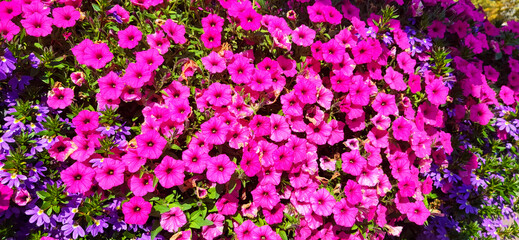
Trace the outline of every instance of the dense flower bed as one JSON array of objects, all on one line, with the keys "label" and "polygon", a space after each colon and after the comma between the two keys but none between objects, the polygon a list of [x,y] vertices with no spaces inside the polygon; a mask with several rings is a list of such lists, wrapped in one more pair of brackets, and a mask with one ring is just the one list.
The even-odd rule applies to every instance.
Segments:
[{"label": "dense flower bed", "polygon": [[0,235],[7,239],[105,239],[381,239],[385,238],[456,239],[504,239],[519,236],[517,199],[519,191],[518,141],[519,137],[519,22],[496,27],[467,0],[355,1],[306,0],[272,1],[166,1],[162,0],[100,1],[62,0],[51,1],[13,0],[0,2],[0,81],[3,119],[0,134]]}]

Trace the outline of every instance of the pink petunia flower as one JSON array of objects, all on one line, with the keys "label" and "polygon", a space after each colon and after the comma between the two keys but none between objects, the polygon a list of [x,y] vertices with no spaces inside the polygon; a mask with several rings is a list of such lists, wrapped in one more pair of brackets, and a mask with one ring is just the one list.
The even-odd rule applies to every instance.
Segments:
[{"label": "pink petunia flower", "polygon": [[292,41],[297,45],[306,47],[311,46],[313,42],[316,35],[316,31],[312,29],[303,24],[292,32]]},{"label": "pink petunia flower", "polygon": [[184,183],[184,179],[185,175],[184,174],[185,167],[183,161],[176,160],[169,156],[165,156],[161,162],[154,170],[155,175],[158,179],[160,184],[165,188],[170,188],[174,186],[181,185]]},{"label": "pink petunia flower", "polygon": [[2,1],[4,2],[0,2],[0,19],[10,20],[15,17],[21,14],[22,10],[21,6],[23,5],[20,2],[16,1]]},{"label": "pink petunia flower", "polygon": [[316,84],[308,79],[303,77],[299,77],[298,76],[296,85],[294,87],[294,91],[296,95],[302,103],[307,104],[312,104],[316,102],[317,88]]},{"label": "pink petunia flower", "polygon": [[401,52],[397,57],[397,62],[400,68],[404,70],[405,73],[410,74],[414,73],[415,72],[414,68],[416,64],[416,60],[412,59],[410,55],[406,52]]},{"label": "pink petunia flower", "polygon": [[118,99],[122,93],[122,92],[124,88],[124,83],[122,79],[115,73],[112,71],[105,76],[98,79],[98,83],[100,91],[106,94],[107,98],[112,99]]},{"label": "pink petunia flower", "polygon": [[244,11],[240,13],[239,17],[238,17],[240,21],[240,26],[244,29],[242,30],[250,31],[254,31],[258,30],[261,26],[260,22],[262,18],[262,15],[258,13],[252,8],[249,8]]},{"label": "pink petunia flower", "polygon": [[57,136],[57,141],[54,142],[48,151],[50,156],[57,160],[58,161],[62,162],[66,160],[75,149],[72,145],[70,138],[65,138],[61,136]]},{"label": "pink petunia flower", "polygon": [[159,158],[162,153],[163,148],[166,146],[167,142],[156,130],[151,130],[141,134],[136,137],[137,144],[137,148],[139,155],[145,158],[151,159],[155,159]]},{"label": "pink petunia flower", "polygon": [[53,24],[58,27],[63,28],[73,27],[76,23],[77,20],[79,20],[81,15],[79,11],[77,11],[74,7],[70,6],[64,6],[66,7],[55,8],[52,10],[53,16]]},{"label": "pink petunia flower", "polygon": [[428,96],[428,100],[433,104],[438,105],[445,104],[446,102],[449,91],[449,89],[445,86],[444,85],[443,81],[439,79],[435,79],[426,86],[426,92]]},{"label": "pink petunia flower", "polygon": [[230,86],[226,84],[222,84],[218,82],[214,82],[216,83],[211,84],[207,90],[204,95],[206,96],[208,102],[212,105],[219,107],[225,106],[230,104],[232,100],[231,93],[232,95],[232,90]]},{"label": "pink petunia flower", "polygon": [[367,164],[367,161],[361,156],[359,151],[358,150],[354,150],[350,152],[346,152],[341,155],[342,161],[343,162],[342,167],[343,171],[354,176],[359,176]]},{"label": "pink petunia flower", "polygon": [[321,188],[310,197],[310,201],[312,208],[313,211],[317,214],[321,216],[327,216],[331,215],[334,207],[336,203],[336,201],[334,198],[327,189]]},{"label": "pink petunia flower", "polygon": [[207,154],[208,153],[203,151],[203,148],[197,146],[195,147],[190,147],[182,153],[182,160],[184,161],[186,169],[187,172],[198,173],[202,173],[205,171],[207,164],[211,159],[211,157]]},{"label": "pink petunia flower", "polygon": [[200,127],[201,129],[202,135],[206,142],[210,144],[220,145],[224,143],[225,143],[228,131],[229,131],[229,126],[222,122],[220,118],[214,117],[203,123]]},{"label": "pink petunia flower", "polygon": [[137,224],[142,225],[146,223],[148,219],[151,212],[152,205],[141,197],[137,196],[133,196],[129,201],[122,204],[122,209],[125,219],[124,221],[128,224]]},{"label": "pink petunia flower", "polygon": [[118,31],[117,33],[118,37],[118,43],[121,48],[125,48],[132,49],[137,46],[139,42],[142,38],[142,33],[136,26],[132,25],[131,25],[126,28],[126,29]]},{"label": "pink petunia flower", "polygon": [[413,125],[406,119],[404,117],[400,117],[393,121],[392,130],[393,137],[397,140],[408,141],[413,129]]},{"label": "pink petunia flower", "polygon": [[403,75],[397,71],[395,71],[392,67],[388,67],[390,68],[386,69],[386,74],[384,75],[384,79],[387,84],[389,84],[390,88],[394,90],[400,91],[404,91],[407,87],[407,85],[403,80]]},{"label": "pink petunia flower", "polygon": [[415,195],[416,191],[417,183],[412,176],[413,175],[407,175],[409,176],[404,176],[400,178],[398,182],[399,194],[403,197],[410,197],[414,195]]},{"label": "pink petunia flower", "polygon": [[53,20],[45,15],[37,13],[35,13],[28,16],[20,21],[23,27],[26,31],[28,35],[36,37],[44,37],[48,35],[52,32],[52,26]]},{"label": "pink petunia flower", "polygon": [[9,208],[10,202],[11,197],[13,193],[13,189],[5,185],[1,184],[0,185],[0,213],[4,212],[5,211]]},{"label": "pink petunia flower", "polygon": [[381,92],[379,93],[378,93],[375,99],[372,104],[373,109],[380,114],[384,116],[394,115],[398,115],[398,109],[395,102],[395,96],[393,95]]},{"label": "pink petunia flower", "polygon": [[85,132],[97,129],[99,126],[99,113],[92,111],[87,110],[83,110],[78,113],[78,115],[73,118],[72,122],[76,128],[76,130],[81,132]]},{"label": "pink petunia flower", "polygon": [[187,41],[184,35],[185,35],[185,27],[176,23],[172,20],[168,19],[161,27],[170,39],[171,39],[177,44],[183,44]]},{"label": "pink petunia flower", "polygon": [[152,80],[152,69],[146,64],[130,63],[126,69],[123,78],[128,85],[134,88],[141,88],[145,84],[150,81]]},{"label": "pink petunia flower", "polygon": [[152,49],[156,49],[162,55],[168,52],[170,45],[170,41],[167,39],[162,31],[159,31],[152,34],[147,35],[146,40],[148,44]]},{"label": "pink petunia flower", "polygon": [[318,145],[325,145],[330,135],[332,130],[331,126],[324,121],[321,121],[319,124],[309,123],[307,128],[306,130],[307,138],[309,142],[314,143]]},{"label": "pink petunia flower", "polygon": [[224,184],[229,181],[236,168],[236,164],[230,160],[228,156],[224,154],[221,154],[215,157],[214,157],[209,161],[207,163],[207,179],[213,182],[216,182],[220,184]]},{"label": "pink petunia flower", "polygon": [[272,141],[279,142],[287,139],[290,137],[291,131],[289,126],[287,122],[286,123],[286,118],[277,114],[271,114],[270,119],[270,125],[271,131],[270,129],[271,134],[270,137]]},{"label": "pink petunia flower", "polygon": [[427,209],[422,201],[417,201],[413,203],[407,203],[405,207],[405,211],[407,216],[409,220],[419,225],[423,225],[427,219],[430,215],[430,213],[428,209]]},{"label": "pink petunia flower", "polygon": [[172,207],[169,211],[161,214],[160,225],[163,229],[167,231],[172,233],[176,232],[183,226],[187,223],[187,220],[185,215],[183,211],[178,207]]},{"label": "pink petunia flower", "polygon": [[20,28],[10,20],[7,20],[3,19],[5,20],[0,20],[0,36],[7,40],[7,41],[11,41],[12,40],[14,36],[18,34],[20,30]]},{"label": "pink petunia flower", "polygon": [[482,125],[487,125],[490,120],[494,117],[494,115],[490,110],[486,104],[482,103],[478,104],[474,104],[470,109],[470,120],[474,122],[476,122]]},{"label": "pink petunia flower", "polygon": [[236,212],[238,208],[238,198],[235,196],[231,194],[227,193],[218,199],[215,204],[219,213],[223,215],[234,215]]},{"label": "pink petunia flower", "polygon": [[106,64],[110,62],[113,58],[113,55],[110,50],[107,44],[105,43],[100,43],[98,44],[92,44],[85,49],[83,58],[84,64],[95,69],[100,69],[106,66]]},{"label": "pink petunia flower", "polygon": [[103,160],[103,164],[101,168],[97,168],[95,178],[99,185],[102,189],[107,190],[120,185],[124,183],[124,177],[125,165],[119,161],[111,158],[106,158]]},{"label": "pink petunia flower", "polygon": [[207,56],[201,59],[203,64],[207,70],[211,73],[219,73],[223,72],[226,68],[225,59],[224,59],[217,53],[213,51]]},{"label": "pink petunia flower", "polygon": [[205,47],[209,49],[217,48],[217,47],[221,46],[221,32],[217,29],[212,28],[208,29],[205,29],[203,34],[201,35],[201,39]]},{"label": "pink petunia flower", "polygon": [[342,62],[343,58],[346,53],[345,52],[345,48],[338,43],[335,39],[333,39],[325,43],[321,46],[324,61],[330,63],[338,63]]},{"label": "pink petunia flower", "polygon": [[353,206],[361,202],[363,198],[362,189],[360,185],[356,182],[352,180],[348,180],[344,189],[345,198],[347,202]]},{"label": "pink petunia flower", "polygon": [[370,94],[371,90],[368,84],[360,79],[358,78],[353,78],[352,82],[351,83],[349,91],[349,95],[347,95],[351,97],[351,103],[355,104],[356,105],[365,106],[369,104],[370,98]]},{"label": "pink petunia flower", "polygon": [[235,228],[235,232],[238,240],[243,240],[252,239],[252,235],[255,229],[258,228],[251,220],[246,220],[239,226]]},{"label": "pink petunia flower", "polygon": [[154,183],[153,184],[154,175],[150,173],[146,174],[143,174],[142,177],[139,177],[139,174],[133,174],[128,183],[130,189],[136,197],[137,196],[145,196],[147,193],[152,192],[155,190]]},{"label": "pink petunia flower", "polygon": [[258,227],[254,229],[252,233],[251,240],[278,240],[282,238],[274,231],[272,229],[269,225],[265,225],[265,226]]},{"label": "pink petunia flower", "polygon": [[513,105],[516,101],[514,97],[514,91],[508,87],[504,85],[503,85],[499,93],[499,96],[506,105]]},{"label": "pink petunia flower", "polygon": [[214,28],[220,31],[222,30],[224,23],[224,19],[222,18],[216,14],[209,14],[208,16],[203,18],[201,22],[202,22],[202,26],[204,30],[207,29]]},{"label": "pink petunia flower", "polygon": [[259,185],[251,192],[255,203],[262,207],[269,209],[272,209],[275,205],[279,203],[280,199],[278,194],[274,185],[269,184],[267,185]]},{"label": "pink petunia flower", "polygon": [[358,213],[358,209],[354,207],[350,207],[348,203],[347,204],[346,199],[342,199],[337,203],[336,203],[334,208],[333,211],[335,223],[341,226],[346,227],[351,227],[355,224],[356,220],[356,216]]},{"label": "pink petunia flower", "polygon": [[77,162],[61,172],[61,178],[67,187],[67,192],[72,193],[83,193],[87,192],[91,188],[93,184],[93,180],[95,173],[93,169],[84,164],[80,162]]},{"label": "pink petunia flower", "polygon": [[432,38],[444,38],[444,34],[446,29],[446,27],[441,21],[435,20],[434,20],[432,24],[427,28],[428,30],[428,35]]},{"label": "pink petunia flower", "polygon": [[249,59],[245,57],[239,55],[235,55],[235,60],[230,64],[229,64],[227,68],[233,82],[237,84],[246,84],[250,82],[250,76],[253,72],[255,67],[251,64]]},{"label": "pink petunia flower", "polygon": [[74,97],[74,92],[72,89],[68,88],[64,88],[60,87],[61,88],[54,88],[50,91],[49,92],[47,100],[47,103],[50,108],[57,109],[63,109],[67,107],[71,104]]}]

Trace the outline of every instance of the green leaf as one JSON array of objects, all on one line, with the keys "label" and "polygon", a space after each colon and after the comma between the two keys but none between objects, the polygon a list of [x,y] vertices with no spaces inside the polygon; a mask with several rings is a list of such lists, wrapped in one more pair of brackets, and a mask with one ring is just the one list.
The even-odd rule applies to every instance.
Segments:
[{"label": "green leaf", "polygon": [[41,191],[37,192],[37,194],[42,200],[46,200],[44,199],[51,196],[50,193],[44,191]]},{"label": "green leaf", "polygon": [[92,4],[92,8],[96,11],[99,12],[101,10],[99,6],[100,5],[94,4]]},{"label": "green leaf", "polygon": [[182,151],[182,148],[179,146],[175,144],[174,143],[171,147],[171,149],[176,150]]},{"label": "green leaf", "polygon": [[170,211],[170,208],[166,206],[162,205],[158,205],[158,204],[154,206],[154,209],[161,213],[161,214],[166,212]]},{"label": "green leaf", "polygon": [[159,225],[158,227],[154,229],[151,233],[151,238],[152,240],[155,239],[155,238],[158,234],[159,233],[163,230],[162,226]]}]

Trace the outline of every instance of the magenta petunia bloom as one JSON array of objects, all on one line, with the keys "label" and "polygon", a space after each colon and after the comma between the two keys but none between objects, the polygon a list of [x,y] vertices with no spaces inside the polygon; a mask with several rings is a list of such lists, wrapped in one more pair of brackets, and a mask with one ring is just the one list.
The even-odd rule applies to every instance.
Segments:
[{"label": "magenta petunia bloom", "polygon": [[217,47],[221,46],[221,33],[219,30],[212,28],[208,29],[207,28],[201,36],[201,39],[205,47],[209,49],[217,48]]},{"label": "magenta petunia bloom", "polygon": [[98,83],[100,91],[100,92],[104,93],[108,99],[118,99],[122,93],[123,90],[125,86],[123,81],[117,74],[112,71],[105,76],[98,79]]},{"label": "magenta petunia bloom", "polygon": [[351,98],[351,103],[355,104],[356,105],[365,106],[369,104],[370,98],[370,94],[371,90],[368,84],[360,79],[356,79],[354,78],[350,86],[349,95]]},{"label": "magenta petunia bloom", "polygon": [[213,51],[207,56],[201,59],[204,66],[210,73],[219,73],[223,72],[226,68],[225,59],[224,59],[217,53]]},{"label": "magenta petunia bloom", "polygon": [[435,20],[434,20],[432,24],[427,28],[428,32],[428,35],[432,38],[444,38],[444,34],[446,29],[446,27],[441,21]]},{"label": "magenta petunia bloom", "polygon": [[117,32],[118,38],[118,43],[121,48],[126,48],[131,49],[137,46],[139,42],[142,38],[142,33],[136,26],[132,25],[130,25],[130,26],[123,30],[121,30]]},{"label": "magenta petunia bloom", "polygon": [[322,188],[310,196],[310,201],[312,208],[313,211],[318,215],[323,216],[327,216],[331,215],[334,207],[336,203],[336,201],[334,198],[327,189],[323,188]]},{"label": "magenta petunia bloom", "polygon": [[286,58],[284,55],[280,55],[276,60],[277,61],[282,72],[286,77],[292,77],[296,75],[297,74],[297,70],[296,68],[297,64],[295,60]]},{"label": "magenta petunia bloom", "polygon": [[514,91],[508,87],[504,85],[503,85],[499,93],[499,96],[506,105],[511,105],[515,103],[516,101],[514,97]]},{"label": "magenta petunia bloom", "polygon": [[294,87],[294,91],[296,95],[302,103],[307,104],[312,104],[316,102],[317,98],[316,99],[317,93],[317,88],[316,84],[308,79],[301,76],[297,78],[297,82],[295,86]]},{"label": "magenta petunia bloom", "polygon": [[352,205],[355,205],[361,202],[363,198],[362,189],[360,185],[356,182],[352,180],[348,180],[344,189],[345,198],[348,203]]},{"label": "magenta petunia bloom", "polygon": [[95,178],[99,185],[102,189],[107,190],[120,185],[124,183],[124,177],[125,165],[120,163],[122,162],[111,158],[105,158],[101,168],[96,169],[96,173]]},{"label": "magenta petunia bloom", "polygon": [[214,157],[209,161],[207,163],[207,179],[213,182],[216,182],[220,184],[224,184],[229,181],[236,168],[236,164],[230,160],[228,156],[224,154],[221,154],[215,157]]},{"label": "magenta petunia bloom", "polygon": [[249,59],[239,55],[235,55],[235,61],[230,64],[229,64],[227,68],[233,82],[237,84],[246,84],[250,82],[250,76],[253,72],[255,67],[251,64]]},{"label": "magenta petunia bloom", "polygon": [[382,93],[384,92],[379,92],[376,97],[372,104],[373,109],[380,114],[384,116],[394,115],[398,115],[398,109],[395,102],[395,96],[390,94]]},{"label": "magenta petunia bloom", "polygon": [[70,138],[65,138],[61,136],[57,136],[57,141],[54,142],[48,151],[50,156],[57,160],[58,161],[62,162],[66,160],[75,149],[72,145]]},{"label": "magenta petunia bloom", "polygon": [[405,73],[410,74],[414,73],[414,68],[416,64],[416,60],[412,59],[410,55],[406,52],[401,52],[397,57],[397,62],[400,68],[404,70]]},{"label": "magenta petunia bloom", "polygon": [[265,225],[265,226],[258,227],[254,229],[252,233],[251,240],[278,240],[282,238],[274,231],[272,229],[269,225]]},{"label": "magenta petunia bloom", "polygon": [[260,163],[258,154],[253,152],[244,151],[243,154],[242,159],[240,163],[240,166],[244,171],[247,176],[252,177],[256,175],[261,169],[261,163]]},{"label": "magenta petunia bloom", "polygon": [[307,7],[308,14],[311,21],[315,23],[320,22],[326,22],[325,11],[326,7],[323,3],[317,2],[313,5]]},{"label": "magenta petunia bloom", "polygon": [[238,208],[238,198],[233,194],[231,194],[227,193],[218,199],[215,204],[219,214],[226,215],[234,215],[236,212]]},{"label": "magenta petunia bloom", "polygon": [[445,104],[446,102],[449,91],[448,87],[444,86],[444,85],[443,81],[439,79],[435,79],[426,86],[425,90],[427,94],[428,98],[429,101],[433,104],[438,105]]},{"label": "magenta petunia bloom", "polygon": [[427,219],[430,215],[430,213],[422,201],[417,201],[413,203],[407,203],[405,207],[405,211],[407,216],[409,220],[419,225],[423,225]]},{"label": "magenta petunia bloom", "polygon": [[235,228],[235,232],[238,240],[245,240],[252,239],[252,235],[255,229],[258,228],[251,220],[246,220],[239,226]]},{"label": "magenta petunia bloom", "polygon": [[187,41],[184,35],[185,35],[185,27],[176,23],[172,20],[168,19],[161,27],[170,39],[174,41],[177,44],[183,44]]},{"label": "magenta petunia bloom", "polygon": [[265,220],[268,224],[272,225],[274,224],[281,223],[283,220],[284,215],[283,212],[285,208],[285,205],[280,203],[279,203],[271,209],[263,209],[263,215],[265,216]]},{"label": "magenta petunia bloom", "polygon": [[150,69],[149,65],[140,63],[130,63],[126,69],[123,78],[128,85],[134,88],[141,88],[146,83],[152,80],[152,69]]},{"label": "magenta petunia bloom", "polygon": [[147,35],[146,40],[149,45],[151,49],[155,49],[162,55],[168,52],[170,45],[170,41],[167,39],[162,31],[159,31],[152,34]]},{"label": "magenta petunia bloom", "polygon": [[372,187],[378,184],[380,175],[382,174],[382,170],[377,168],[369,168],[369,166],[367,166],[362,169],[361,174],[357,177],[357,181],[360,185],[365,186]]},{"label": "magenta petunia bloom", "polygon": [[78,115],[73,118],[72,122],[78,131],[83,132],[85,132],[97,129],[99,126],[99,114],[100,113],[87,110],[83,110],[78,113]]},{"label": "magenta petunia bloom", "polygon": [[183,226],[187,223],[187,220],[185,215],[183,211],[178,207],[173,207],[167,212],[161,214],[160,225],[163,229],[167,231],[172,233],[176,232]]},{"label": "magenta petunia bloom", "polygon": [[150,130],[136,137],[137,144],[137,148],[139,155],[145,158],[151,159],[155,159],[159,158],[162,153],[163,148],[166,146],[167,142],[158,132],[154,130]]},{"label": "magenta petunia bloom", "polygon": [[20,28],[10,20],[8,20],[2,19],[4,20],[0,20],[0,36],[7,40],[7,41],[11,41],[12,40],[14,36],[18,34],[20,30]]},{"label": "magenta petunia bloom", "polygon": [[257,69],[256,68],[250,78],[250,82],[249,85],[252,90],[260,92],[265,91],[267,91],[272,85],[272,81],[271,74],[267,71]]},{"label": "magenta petunia bloom", "polygon": [[318,145],[325,145],[330,135],[332,130],[331,126],[324,121],[321,121],[319,124],[309,123],[306,129],[307,138],[309,142],[314,143]]},{"label": "magenta petunia bloom", "polygon": [[81,15],[79,11],[77,11],[74,7],[70,6],[66,6],[64,7],[56,8],[52,10],[53,16],[53,24],[58,27],[63,28],[73,27],[76,23],[77,20],[79,20]]},{"label": "magenta petunia bloom", "polygon": [[100,69],[106,66],[106,64],[110,62],[113,58],[114,57],[106,43],[100,43],[98,44],[92,44],[85,49],[84,50],[84,54],[83,58],[84,64],[95,69]]},{"label": "magenta petunia bloom", "polygon": [[389,84],[390,88],[394,90],[400,91],[404,91],[407,87],[407,85],[403,80],[403,76],[400,72],[396,71],[391,67],[390,67],[386,69],[386,74],[384,75],[384,79],[387,84]]},{"label": "magenta petunia bloom", "polygon": [[159,179],[159,183],[165,188],[170,188],[174,186],[181,185],[184,183],[184,179],[185,175],[184,174],[185,167],[183,161],[176,160],[169,156],[165,156],[160,164],[154,169],[155,176]]},{"label": "magenta petunia bloom", "polygon": [[303,24],[292,32],[292,41],[297,45],[306,47],[311,46],[313,42],[316,35],[316,32],[312,29]]},{"label": "magenta petunia bloom", "polygon": [[271,114],[270,119],[270,123],[271,133],[270,137],[272,141],[279,142],[287,139],[290,137],[291,131],[289,126],[287,122],[286,123],[286,118],[277,114]]},{"label": "magenta petunia bloom", "polygon": [[224,19],[216,14],[209,14],[208,16],[203,18],[201,22],[204,30],[207,29],[214,28],[221,31],[223,27],[224,23]]},{"label": "magenta petunia bloom", "polygon": [[337,203],[336,203],[334,208],[333,211],[335,223],[341,226],[346,227],[351,227],[355,224],[356,220],[356,216],[358,212],[358,209],[354,207],[350,207],[346,199],[342,199]]},{"label": "magenta petunia bloom", "polygon": [[232,90],[230,86],[226,84],[222,84],[218,82],[214,82],[216,83],[211,84],[204,95],[207,96],[207,101],[212,105],[219,107],[225,106],[230,104],[232,99]]},{"label": "magenta petunia bloom", "polygon": [[28,16],[24,19],[20,21],[27,34],[28,35],[36,37],[43,37],[49,35],[52,31],[52,27],[53,19],[48,17],[45,15],[37,13],[35,13]]},{"label": "magenta petunia bloom", "polygon": [[413,131],[413,126],[408,120],[403,117],[400,117],[393,121],[392,130],[393,137],[397,140],[408,141],[410,136]]},{"label": "magenta petunia bloom", "polygon": [[155,191],[155,188],[153,183],[154,175],[150,173],[148,174],[143,174],[142,177],[139,177],[139,174],[133,174],[128,183],[130,189],[136,197],[137,196],[145,196],[147,193]]},{"label": "magenta petunia bloom", "polygon": [[127,23],[129,22],[130,14],[129,12],[119,5],[116,5],[111,8],[111,9],[107,11],[107,15],[112,15],[118,23]]},{"label": "magenta petunia bloom", "polygon": [[4,2],[0,2],[0,19],[4,20],[10,20],[15,17],[21,14],[22,10],[22,6],[21,2],[15,1],[2,1]]},{"label": "magenta petunia bloom", "polygon": [[9,187],[2,184],[0,184],[0,213],[4,212],[5,211],[9,208],[10,200],[13,193],[13,189]]},{"label": "magenta petunia bloom", "polygon": [[238,17],[240,21],[240,25],[243,29],[244,30],[249,31],[253,31],[257,30],[261,27],[261,23],[260,22],[262,18],[262,15],[256,12],[253,8],[250,8],[240,13],[239,17]]},{"label": "magenta petunia bloom", "polygon": [[152,205],[141,197],[137,196],[133,196],[129,201],[122,204],[122,209],[125,219],[125,224],[137,224],[142,225],[146,223],[152,208]]},{"label": "magenta petunia bloom", "polygon": [[77,162],[61,172],[61,178],[67,187],[67,192],[72,193],[84,193],[88,191],[92,187],[94,175],[95,175],[95,171],[91,168],[81,162]]},{"label": "magenta petunia bloom", "polygon": [[368,134],[367,136],[372,145],[378,148],[385,148],[389,146],[389,139],[388,132],[385,130],[380,130],[376,128],[372,128]]},{"label": "magenta petunia bloom", "polygon": [[494,117],[494,115],[490,110],[486,104],[482,103],[478,104],[474,104],[470,109],[470,120],[474,122],[476,122],[482,125],[487,125],[490,120]]},{"label": "magenta petunia bloom", "polygon": [[409,176],[404,176],[400,178],[398,182],[399,194],[403,197],[410,197],[414,195],[416,193],[417,183],[412,175],[407,175]]},{"label": "magenta petunia bloom", "polygon": [[47,103],[50,108],[57,109],[63,109],[67,107],[71,104],[74,97],[74,92],[72,89],[68,88],[64,88],[60,87],[61,88],[54,88],[49,92],[47,100]]},{"label": "magenta petunia bloom", "polygon": [[262,207],[269,209],[272,209],[275,205],[279,203],[280,199],[278,194],[274,185],[270,184],[266,184],[268,185],[259,185],[251,192],[255,203]]},{"label": "magenta petunia bloom", "polygon": [[207,121],[202,124],[200,128],[203,136],[206,142],[210,144],[220,145],[226,142],[227,132],[228,134],[229,128],[230,129],[228,125],[223,122],[220,118],[214,117]]},{"label": "magenta petunia bloom", "polygon": [[211,157],[200,147],[196,146],[194,147],[190,147],[182,153],[182,160],[184,161],[186,169],[187,172],[196,173],[202,173],[205,171],[207,164],[211,159]]},{"label": "magenta petunia bloom", "polygon": [[367,164],[367,163],[366,159],[361,156],[359,151],[358,150],[354,150],[350,152],[346,152],[341,155],[342,161],[342,168],[344,172],[350,174],[354,176],[358,176],[361,174],[362,170]]},{"label": "magenta petunia bloom", "polygon": [[[93,138],[85,138],[84,136],[80,135],[76,135],[73,139],[73,146],[76,146],[70,156],[71,158],[80,162],[83,162],[87,160],[90,156],[94,154],[96,146],[100,145],[99,144],[98,139],[91,137]],[[76,131],[76,132],[81,133],[80,131]]]},{"label": "magenta petunia bloom", "polygon": [[343,58],[346,53],[345,52],[345,48],[338,43],[335,39],[332,39],[322,45],[322,52],[324,61],[330,63],[339,63],[343,61]]}]

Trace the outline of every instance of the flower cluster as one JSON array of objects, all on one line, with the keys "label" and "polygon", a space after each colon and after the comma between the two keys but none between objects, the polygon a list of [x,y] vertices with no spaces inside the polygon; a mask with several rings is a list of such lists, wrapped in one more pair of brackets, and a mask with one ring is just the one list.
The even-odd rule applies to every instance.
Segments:
[{"label": "flower cluster", "polygon": [[516,220],[519,165],[514,161],[518,158],[519,122],[519,22],[496,28],[468,1],[440,0],[378,0],[371,7],[360,1],[344,1],[334,5],[330,0],[251,1],[247,0],[191,1],[137,0],[125,1],[102,0],[88,5],[79,0],[37,1],[9,0],[0,3],[0,36],[3,40],[0,65],[3,120],[0,141],[0,231],[13,238],[72,239],[93,237],[159,239],[381,239],[393,237],[454,238],[467,239],[474,236],[505,238],[519,233],[517,225],[502,225],[502,219]]}]

